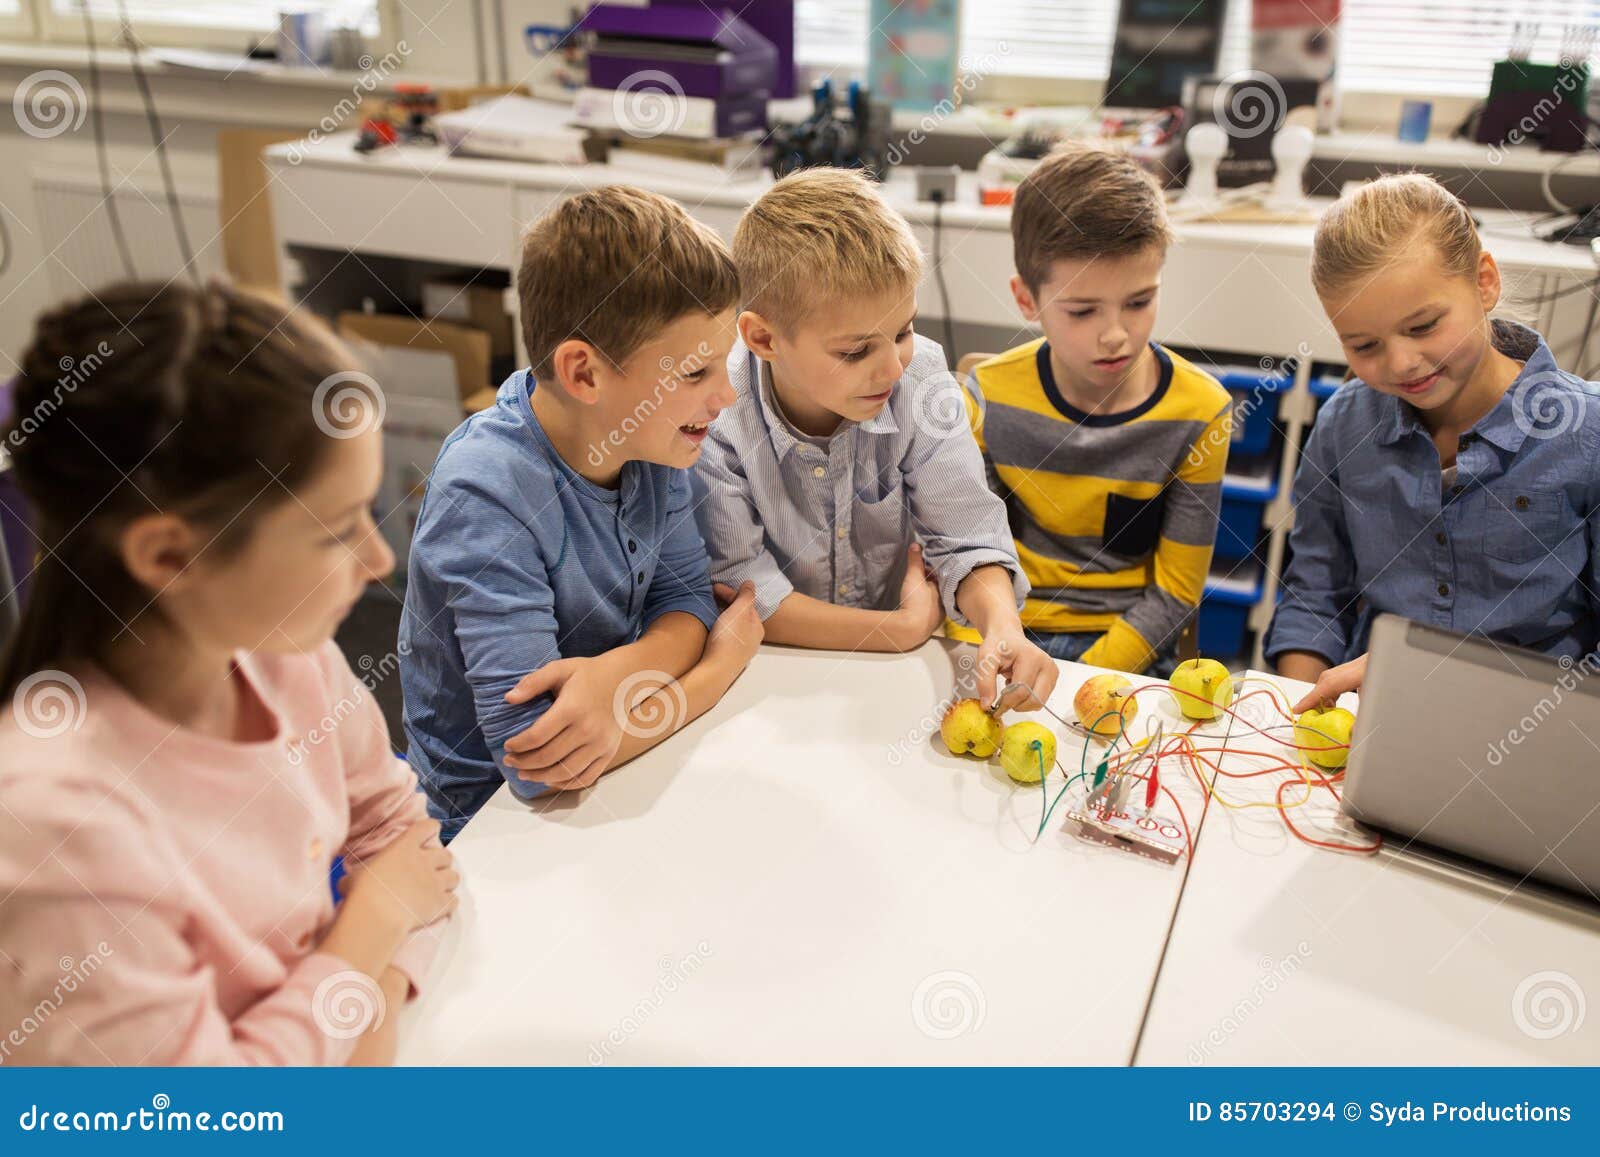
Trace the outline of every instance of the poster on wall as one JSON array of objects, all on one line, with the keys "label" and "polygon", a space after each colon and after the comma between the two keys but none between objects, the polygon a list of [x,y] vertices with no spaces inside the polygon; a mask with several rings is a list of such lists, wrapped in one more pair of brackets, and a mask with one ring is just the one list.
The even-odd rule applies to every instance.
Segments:
[{"label": "poster on wall", "polygon": [[960,0],[872,0],[869,11],[869,50],[867,82],[874,99],[890,102],[898,109],[931,110],[952,99],[957,77]]},{"label": "poster on wall", "polygon": [[[1336,61],[1341,0],[1252,0],[1251,69],[1277,79],[1288,90],[1314,93],[1316,130],[1331,131],[1337,119]],[[1291,109],[1300,102],[1290,99]]]}]

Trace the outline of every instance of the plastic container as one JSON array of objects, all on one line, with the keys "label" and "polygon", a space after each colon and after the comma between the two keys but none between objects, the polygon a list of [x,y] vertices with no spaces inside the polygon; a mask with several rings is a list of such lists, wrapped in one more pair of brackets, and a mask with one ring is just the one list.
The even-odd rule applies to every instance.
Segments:
[{"label": "plastic container", "polygon": [[1231,573],[1214,570],[1206,585],[1198,614],[1197,644],[1199,655],[1224,661],[1245,656],[1247,648],[1249,614],[1261,597],[1262,583],[1259,565],[1236,567]]},{"label": "plastic container", "polygon": [[1265,508],[1277,495],[1278,484],[1269,463],[1264,469],[1249,475],[1228,474],[1224,479],[1218,529],[1213,558],[1226,561],[1243,560],[1254,556],[1261,539]]},{"label": "plastic container", "polygon": [[1230,456],[1261,454],[1269,448],[1275,427],[1274,420],[1277,410],[1276,395],[1291,389],[1292,378],[1275,375],[1255,368],[1232,366],[1207,366],[1207,370],[1227,389],[1234,399],[1234,415]]}]

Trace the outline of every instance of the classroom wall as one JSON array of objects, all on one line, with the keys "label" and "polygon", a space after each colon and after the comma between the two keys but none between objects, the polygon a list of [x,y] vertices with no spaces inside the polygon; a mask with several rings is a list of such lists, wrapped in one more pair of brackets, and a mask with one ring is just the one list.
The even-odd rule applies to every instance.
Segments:
[{"label": "classroom wall", "polygon": [[[92,118],[87,116],[77,128],[46,139],[27,134],[12,115],[0,119],[0,211],[10,243],[9,264],[0,278],[0,374],[10,375],[38,311],[61,296],[96,284],[98,272],[119,272],[110,226],[100,205]],[[216,134],[225,127],[308,130],[351,95],[351,81],[291,85],[239,76],[226,81],[160,69],[151,78],[185,222],[202,273],[220,268]],[[149,130],[125,53],[101,52],[105,135],[118,201],[141,277],[171,278],[183,268],[179,246],[166,215],[161,177]],[[398,39],[405,39],[409,50],[395,76],[464,85],[499,79],[500,54],[489,39],[496,8],[489,0],[407,0],[399,9]],[[499,25],[508,83],[531,79],[539,65],[522,47],[522,30],[527,24],[564,22],[572,5],[566,0],[503,0]],[[90,92],[87,53],[76,47],[0,43],[0,91],[13,92],[32,74],[44,68],[61,68]]]}]

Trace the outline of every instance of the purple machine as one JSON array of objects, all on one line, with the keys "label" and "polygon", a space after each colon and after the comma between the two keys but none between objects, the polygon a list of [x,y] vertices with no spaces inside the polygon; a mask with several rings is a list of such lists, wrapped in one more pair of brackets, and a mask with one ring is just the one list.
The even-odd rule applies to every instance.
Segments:
[{"label": "purple machine", "polygon": [[627,89],[642,72],[654,72],[669,75],[685,97],[710,99],[716,103],[716,136],[729,137],[767,129],[766,107],[786,75],[792,93],[792,3],[768,6],[784,8],[790,16],[788,41],[791,63],[786,73],[781,66],[782,53],[774,43],[728,9],[712,11],[696,3],[665,3],[645,8],[597,3],[581,19],[576,28],[592,37],[588,55],[588,86],[601,89]]}]

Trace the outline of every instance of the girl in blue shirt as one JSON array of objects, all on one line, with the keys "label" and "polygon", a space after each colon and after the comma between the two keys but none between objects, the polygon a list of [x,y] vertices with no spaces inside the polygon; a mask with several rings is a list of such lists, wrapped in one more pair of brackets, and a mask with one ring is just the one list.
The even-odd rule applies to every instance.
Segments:
[{"label": "girl in blue shirt", "polygon": [[1335,203],[1317,226],[1310,276],[1355,376],[1324,406],[1311,433],[1295,483],[1292,553],[1265,648],[1281,675],[1318,684],[1300,707],[1359,687],[1370,623],[1382,611],[1575,660],[1595,649],[1600,629],[1600,387],[1559,369],[1545,341],[1532,329],[1489,317],[1501,294],[1501,277],[1465,206],[1428,175],[1408,174],[1383,177]]}]

